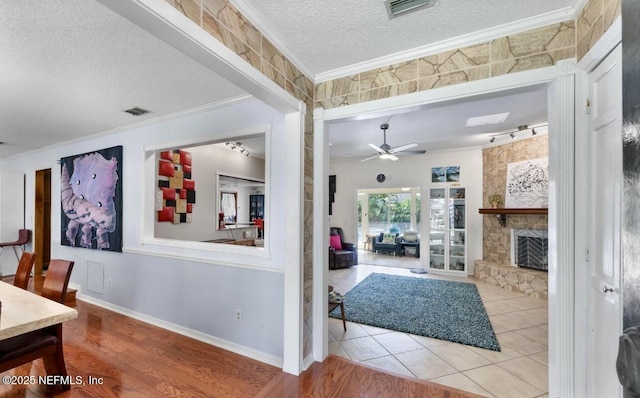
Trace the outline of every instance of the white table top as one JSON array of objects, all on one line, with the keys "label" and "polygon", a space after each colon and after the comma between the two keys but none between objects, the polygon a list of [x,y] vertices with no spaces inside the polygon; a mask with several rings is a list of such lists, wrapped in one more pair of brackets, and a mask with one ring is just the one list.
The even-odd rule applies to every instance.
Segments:
[{"label": "white table top", "polygon": [[8,338],[77,318],[77,310],[40,296],[32,292],[27,291],[4,282],[0,282],[0,300],[2,303],[0,315],[0,341]]}]

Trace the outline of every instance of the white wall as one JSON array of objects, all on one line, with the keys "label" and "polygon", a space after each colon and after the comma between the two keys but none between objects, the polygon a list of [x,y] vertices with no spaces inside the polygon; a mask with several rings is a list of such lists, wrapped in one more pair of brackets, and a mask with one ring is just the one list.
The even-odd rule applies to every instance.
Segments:
[{"label": "white wall", "polygon": [[[19,229],[25,228],[24,209],[24,184],[25,178],[23,173],[12,173],[4,172],[0,174],[0,242],[14,242],[18,240]],[[15,274],[18,264],[18,259],[14,251],[13,247],[7,246],[0,251],[0,275],[10,275]],[[20,254],[20,249],[17,253]]]},{"label": "white wall", "polygon": [[[217,172],[227,175],[248,177],[260,180],[265,180],[265,160],[254,157],[246,157],[238,152],[212,145],[184,148],[184,150],[192,154],[192,178],[195,182],[196,202],[193,207],[192,222],[188,223],[173,224],[172,222],[158,222],[155,218],[155,236],[160,238],[177,239],[196,241],[205,241],[220,238],[230,238],[229,231],[217,231],[218,212],[217,207],[219,196],[216,176]],[[241,216],[240,212],[244,211],[247,215],[237,219],[248,221],[248,213],[249,199],[238,195],[238,215]],[[229,189],[222,189],[226,191],[234,191]]]},{"label": "white wall", "polygon": [[[67,144],[0,162],[0,170],[20,171],[26,173],[26,228],[34,229],[35,170],[52,168],[52,237],[51,257],[76,261],[70,283],[81,286],[81,293],[92,298],[208,336],[239,352],[246,351],[273,363],[283,357],[284,281],[285,236],[283,223],[273,223],[269,249],[251,249],[261,255],[197,250],[191,248],[166,246],[159,243],[145,243],[143,238],[153,231],[143,231],[143,219],[151,219],[155,214],[152,201],[145,203],[145,188],[151,189],[155,181],[145,179],[145,147],[173,146],[189,139],[199,142],[223,138],[227,132],[271,123],[272,129],[270,146],[271,201],[268,209],[272,219],[285,219],[285,181],[277,176],[284,175],[285,154],[284,116],[256,100],[234,105]],[[57,160],[63,157],[82,153],[123,144],[123,253],[118,253],[68,247],[60,245],[60,167]],[[104,293],[92,293],[87,290],[87,261],[99,263],[104,267]],[[242,310],[242,322],[235,321],[235,309]]]},{"label": "white wall", "polygon": [[[473,264],[476,259],[482,259],[482,218],[478,211],[482,204],[482,148],[429,152],[423,155],[402,156],[397,162],[375,159],[364,162],[357,160],[340,160],[330,162],[329,175],[336,175],[337,189],[333,206],[333,213],[330,217],[330,226],[342,226],[348,242],[357,242],[357,225],[356,202],[358,189],[420,187],[422,198],[428,198],[429,188],[450,186],[450,183],[431,183],[431,167],[460,166],[460,186],[467,188],[467,264]],[[421,236],[428,236],[428,200],[422,200],[422,209]],[[382,183],[376,182],[376,176],[381,173],[386,175],[386,180]],[[422,255],[421,260],[422,266],[428,268],[428,256]],[[473,266],[468,266],[468,273],[473,275]]]}]

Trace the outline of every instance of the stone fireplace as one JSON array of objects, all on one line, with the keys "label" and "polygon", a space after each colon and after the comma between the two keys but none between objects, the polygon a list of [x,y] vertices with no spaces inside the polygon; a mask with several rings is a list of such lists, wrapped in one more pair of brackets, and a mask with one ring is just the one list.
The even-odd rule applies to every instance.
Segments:
[{"label": "stone fireplace", "polygon": [[[481,260],[476,260],[474,270],[475,278],[486,283],[501,287],[504,289],[547,300],[548,294],[548,256],[544,254],[544,260],[532,262],[542,266],[526,268],[514,265],[515,254],[512,247],[512,229],[533,230],[541,230],[546,232],[548,228],[548,219],[546,215],[521,214],[510,214],[503,219],[497,217],[493,214],[484,214],[483,219],[483,256]],[[506,191],[507,171],[509,163],[540,158],[548,156],[548,135],[537,135],[530,138],[483,149],[483,208],[489,208],[488,195],[496,193],[504,195]],[[527,257],[537,249],[526,249],[525,254],[518,253]]]},{"label": "stone fireplace", "polygon": [[518,267],[544,271],[548,271],[548,235],[547,230],[533,229],[519,229],[513,228],[511,231],[511,265]]}]

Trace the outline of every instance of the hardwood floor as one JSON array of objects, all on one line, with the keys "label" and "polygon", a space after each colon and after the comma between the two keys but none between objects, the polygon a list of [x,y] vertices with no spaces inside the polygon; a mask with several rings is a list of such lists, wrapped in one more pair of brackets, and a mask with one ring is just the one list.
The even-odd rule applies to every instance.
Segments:
[{"label": "hardwood floor", "polygon": [[314,363],[308,370],[298,377],[283,373],[279,374],[257,397],[262,398],[276,397],[281,398],[317,398],[370,397],[383,398],[414,397],[445,398],[479,398],[479,395],[449,388],[433,383],[397,376],[335,356],[330,355],[323,363]]},{"label": "hardwood floor", "polygon": [[[411,397],[472,398],[480,396],[426,382],[396,376],[331,355],[322,363],[317,363],[299,377],[287,374],[274,367],[145,323],[78,300],[76,305],[79,315],[77,319],[64,324],[64,347],[68,374],[84,384],[74,384],[70,390],[57,396],[64,397],[282,397]],[[0,395],[4,397],[45,397],[45,386],[40,384],[7,385],[3,382],[0,386]],[[45,376],[42,360],[15,368],[0,375],[33,376]],[[103,382],[89,384],[90,377]]]}]

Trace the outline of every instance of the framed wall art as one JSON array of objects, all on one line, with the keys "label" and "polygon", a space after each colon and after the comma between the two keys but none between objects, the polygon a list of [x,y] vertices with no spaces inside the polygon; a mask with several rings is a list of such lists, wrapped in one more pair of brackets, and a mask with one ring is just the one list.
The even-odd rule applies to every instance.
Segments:
[{"label": "framed wall art", "polygon": [[549,183],[548,162],[548,158],[539,158],[516,162],[507,164],[507,173],[505,203],[505,207],[510,208],[544,208],[548,207],[548,187]]},{"label": "framed wall art", "polygon": [[445,182],[446,180],[446,168],[444,167],[436,167],[432,168],[432,179],[431,181],[435,183],[438,182]]},{"label": "framed wall art", "polygon": [[122,145],[109,148],[67,157],[61,159],[61,241],[62,245],[120,252],[122,251]]},{"label": "framed wall art", "polygon": [[175,224],[190,222],[192,221],[192,213],[195,202],[196,195],[195,188],[195,182],[192,178],[192,157],[190,152],[177,149],[161,152],[158,167],[158,192],[156,198],[157,218],[158,222],[171,222]]}]

